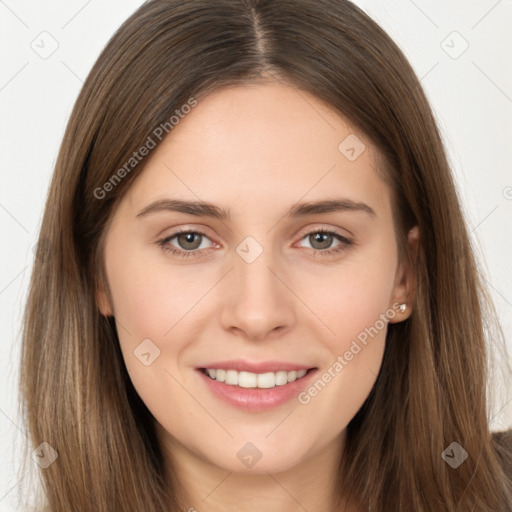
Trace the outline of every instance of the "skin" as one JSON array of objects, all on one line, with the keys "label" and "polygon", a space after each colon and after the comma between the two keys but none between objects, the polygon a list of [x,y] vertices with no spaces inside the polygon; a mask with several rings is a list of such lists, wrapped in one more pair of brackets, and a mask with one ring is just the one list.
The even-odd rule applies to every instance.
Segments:
[{"label": "skin", "polygon": [[[287,85],[269,84],[224,88],[205,97],[150,154],[147,164],[117,207],[105,236],[104,259],[108,288],[99,290],[97,300],[102,315],[115,315],[123,357],[135,388],[157,421],[158,439],[183,491],[183,508],[204,511],[238,510],[242,502],[244,511],[332,511],[333,484],[345,439],[345,429],[372,389],[382,361],[386,326],[305,406],[294,399],[270,411],[252,412],[232,407],[211,394],[195,368],[201,363],[230,359],[291,361],[318,367],[320,373],[328,370],[364,329],[370,327],[397,302],[409,305],[404,313],[396,312],[391,322],[403,321],[411,314],[414,272],[399,261],[393,223],[390,190],[375,170],[378,154],[368,139],[316,98]],[[166,198],[209,201],[231,211],[231,219],[223,220],[170,211],[158,211],[137,218],[137,214],[152,202]],[[294,219],[285,218],[286,211],[295,202],[331,199],[341,197],[368,204],[376,215],[360,211],[322,213]],[[196,240],[196,257],[184,257],[165,252],[157,242],[172,235],[179,228],[202,231],[206,236]],[[349,134],[355,134],[367,147],[355,161],[350,161],[337,147]],[[254,238],[264,250],[254,262],[248,264],[235,250],[248,235]],[[144,339],[151,339],[161,354],[147,367],[132,353]],[[330,256],[320,253],[344,243],[333,236],[325,242],[306,235],[323,229],[351,239],[353,244]],[[251,469],[244,466],[236,455],[249,440],[263,455]],[[185,251],[194,244],[174,236],[166,246]],[[410,246],[416,248],[418,233],[415,227],[409,234]],[[357,510],[353,503],[344,510]]]}]

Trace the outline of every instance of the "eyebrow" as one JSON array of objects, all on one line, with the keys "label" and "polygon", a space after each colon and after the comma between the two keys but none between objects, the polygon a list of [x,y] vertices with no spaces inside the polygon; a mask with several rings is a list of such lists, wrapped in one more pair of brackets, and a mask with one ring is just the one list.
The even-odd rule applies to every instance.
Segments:
[{"label": "eyebrow", "polygon": [[[201,217],[209,217],[221,220],[226,220],[230,218],[230,211],[211,203],[199,201],[189,201],[173,199],[164,199],[153,202],[141,210],[137,215],[138,218],[143,217],[149,214],[165,211],[173,211]],[[349,211],[354,212],[365,212],[374,217],[377,216],[375,212],[370,206],[363,202],[359,202],[346,198],[341,198],[337,199],[324,200],[312,202],[297,203],[291,206],[284,217],[295,218],[317,214]]]}]

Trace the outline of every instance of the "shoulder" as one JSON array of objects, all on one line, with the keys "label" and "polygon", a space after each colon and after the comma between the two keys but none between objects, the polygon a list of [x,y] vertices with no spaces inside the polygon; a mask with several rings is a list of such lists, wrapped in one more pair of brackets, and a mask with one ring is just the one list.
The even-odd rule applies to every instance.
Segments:
[{"label": "shoulder", "polygon": [[493,445],[505,473],[512,480],[512,429],[504,431],[494,432],[492,434],[492,439]]}]

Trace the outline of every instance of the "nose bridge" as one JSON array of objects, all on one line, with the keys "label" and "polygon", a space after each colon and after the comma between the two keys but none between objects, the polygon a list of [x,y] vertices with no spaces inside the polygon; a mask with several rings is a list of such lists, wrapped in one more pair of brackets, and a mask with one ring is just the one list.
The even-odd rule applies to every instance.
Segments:
[{"label": "nose bridge", "polygon": [[262,338],[274,329],[290,325],[293,320],[293,307],[291,301],[291,294],[282,281],[280,266],[278,260],[270,247],[265,247],[252,237],[247,237],[237,246],[234,258],[234,269],[231,277],[229,306],[225,316],[225,327],[241,329],[251,338]]},{"label": "nose bridge", "polygon": [[265,298],[265,303],[269,303],[276,294],[280,294],[279,285],[283,286],[276,277],[275,263],[275,258],[270,253],[270,251],[266,251],[265,254],[260,255],[254,262],[248,263],[240,257],[235,266],[235,275],[238,296],[242,300],[249,300],[253,301],[261,298]]}]

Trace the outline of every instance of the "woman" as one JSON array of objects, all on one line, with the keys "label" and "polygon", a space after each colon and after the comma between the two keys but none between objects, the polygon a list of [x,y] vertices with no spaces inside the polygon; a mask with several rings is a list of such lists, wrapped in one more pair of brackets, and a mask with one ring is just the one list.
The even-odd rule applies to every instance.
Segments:
[{"label": "woman", "polygon": [[40,460],[46,501],[43,511],[297,510],[398,511],[512,510],[510,432],[491,436],[487,412],[487,350],[483,328],[492,321],[492,309],[481,283],[443,145],[422,88],[401,51],[370,18],[348,1],[149,0],[122,25],[99,57],[83,87],[66,130],[49,193],[26,311],[20,383],[31,441]]}]

